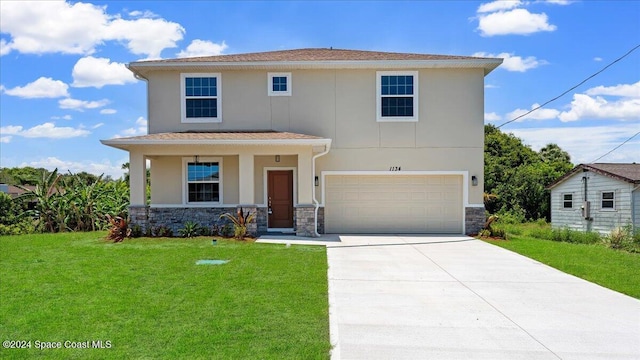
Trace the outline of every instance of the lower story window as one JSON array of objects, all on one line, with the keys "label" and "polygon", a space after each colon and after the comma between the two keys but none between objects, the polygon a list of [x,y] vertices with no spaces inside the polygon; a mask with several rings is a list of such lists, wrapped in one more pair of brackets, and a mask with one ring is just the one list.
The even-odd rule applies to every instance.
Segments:
[{"label": "lower story window", "polygon": [[615,192],[610,191],[612,192],[602,192],[601,199],[601,208],[604,210],[614,210],[615,208]]},{"label": "lower story window", "polygon": [[573,208],[573,203],[572,194],[563,194],[563,208],[565,209],[569,209]]},{"label": "lower story window", "polygon": [[187,162],[187,203],[212,202],[220,202],[220,162]]}]

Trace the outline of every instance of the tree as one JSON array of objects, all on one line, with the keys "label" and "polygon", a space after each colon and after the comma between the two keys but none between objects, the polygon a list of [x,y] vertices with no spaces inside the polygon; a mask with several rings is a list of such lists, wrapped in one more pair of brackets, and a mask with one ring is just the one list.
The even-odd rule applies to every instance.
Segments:
[{"label": "tree", "polygon": [[484,202],[487,209],[490,213],[498,213],[511,212],[530,220],[541,218],[550,218],[550,198],[546,187],[573,167],[570,161],[570,156],[556,144],[549,144],[537,153],[512,134],[505,134],[493,125],[485,125],[485,193],[496,196]]}]

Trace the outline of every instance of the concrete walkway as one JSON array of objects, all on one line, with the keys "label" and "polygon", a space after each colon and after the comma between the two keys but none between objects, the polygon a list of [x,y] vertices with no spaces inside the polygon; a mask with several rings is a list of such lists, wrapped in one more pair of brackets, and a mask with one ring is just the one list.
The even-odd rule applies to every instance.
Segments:
[{"label": "concrete walkway", "polygon": [[333,347],[332,359],[581,359],[640,359],[640,301],[561,272],[535,261],[492,245],[467,237],[417,236],[340,236],[341,242],[327,244],[329,271],[330,329]]}]

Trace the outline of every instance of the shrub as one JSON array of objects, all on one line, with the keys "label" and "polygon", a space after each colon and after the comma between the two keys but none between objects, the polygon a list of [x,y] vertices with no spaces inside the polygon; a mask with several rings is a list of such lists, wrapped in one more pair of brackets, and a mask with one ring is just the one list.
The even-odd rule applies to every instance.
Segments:
[{"label": "shrub", "polygon": [[500,218],[496,215],[491,215],[487,220],[483,228],[479,233],[479,237],[488,237],[495,238],[506,239],[506,233],[504,229],[493,226],[497,223]]},{"label": "shrub", "polygon": [[144,234],[140,225],[137,224],[132,227],[131,228],[131,237],[134,238],[138,238],[142,236]]},{"label": "shrub", "polygon": [[201,226],[196,223],[192,221],[186,221],[183,228],[178,230],[178,234],[182,237],[191,238],[197,236],[201,233]]},{"label": "shrub", "polygon": [[243,240],[247,234],[247,225],[253,221],[255,217],[255,213],[251,213],[249,210],[247,213],[243,213],[243,208],[238,208],[236,216],[229,213],[227,213],[220,215],[220,219],[225,218],[229,220],[233,223],[234,231],[234,237],[239,240]]},{"label": "shrub", "polygon": [[230,237],[233,233],[233,226],[230,224],[225,224],[220,230],[220,235],[227,238]]},{"label": "shrub", "polygon": [[119,216],[113,217],[107,214],[106,217],[109,222],[111,226],[107,235],[107,239],[112,240],[114,243],[121,242],[127,237],[130,237],[132,231],[128,228],[128,224],[126,220]]},{"label": "shrub", "polygon": [[173,237],[173,230],[167,226],[161,225],[152,229],[152,235],[155,237]]},{"label": "shrub", "polygon": [[626,225],[628,226],[614,228],[610,233],[603,238],[605,245],[612,249],[625,250],[633,251],[635,247],[634,240],[634,236],[631,225]]}]

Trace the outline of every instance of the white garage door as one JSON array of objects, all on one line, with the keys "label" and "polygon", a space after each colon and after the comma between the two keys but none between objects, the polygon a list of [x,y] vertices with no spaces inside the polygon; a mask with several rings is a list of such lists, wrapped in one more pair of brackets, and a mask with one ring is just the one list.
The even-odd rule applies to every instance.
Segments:
[{"label": "white garage door", "polygon": [[330,233],[454,233],[458,234],[463,232],[462,199],[462,176],[454,175],[331,175],[326,177],[325,216],[325,232]]}]

